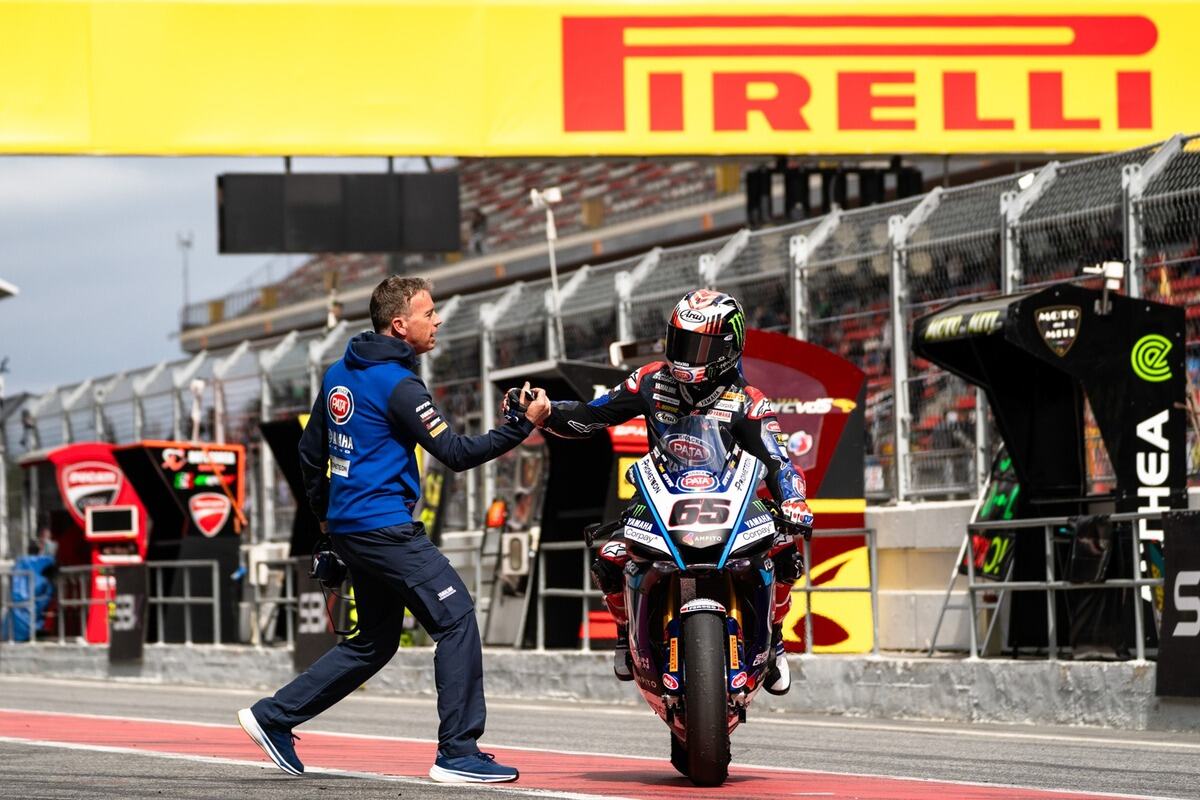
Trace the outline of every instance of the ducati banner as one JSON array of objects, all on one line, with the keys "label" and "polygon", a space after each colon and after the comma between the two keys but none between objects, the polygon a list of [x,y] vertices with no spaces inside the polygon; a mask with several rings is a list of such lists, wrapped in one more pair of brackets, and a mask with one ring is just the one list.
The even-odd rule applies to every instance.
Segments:
[{"label": "ducati banner", "polygon": [[572,2],[295,0],[231,2],[98,0],[0,0],[0,152],[174,155],[377,155],[393,153],[483,156],[1057,152],[1091,152],[1132,148],[1200,127],[1200,105],[1194,102],[1200,5],[1186,2],[1098,0],[1092,3],[983,0],[970,5],[890,0],[853,4],[781,2]]}]

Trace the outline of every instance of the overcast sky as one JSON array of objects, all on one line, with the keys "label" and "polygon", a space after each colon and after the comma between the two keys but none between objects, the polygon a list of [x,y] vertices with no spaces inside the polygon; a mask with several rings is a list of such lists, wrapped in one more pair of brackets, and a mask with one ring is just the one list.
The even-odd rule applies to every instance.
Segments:
[{"label": "overcast sky", "polygon": [[[183,292],[178,232],[190,230],[195,235],[189,258],[190,299],[195,302],[224,294],[263,269],[270,256],[221,256],[217,255],[216,176],[223,172],[282,172],[283,159],[184,158],[0,157],[0,278],[18,286],[20,295],[0,301],[0,361],[7,355],[6,394],[46,390],[52,386],[144,366],[183,355],[175,338]],[[294,171],[384,171],[385,159],[294,159]],[[276,257],[271,271],[277,280],[301,257]],[[397,161],[396,169],[423,169],[419,161]]]}]

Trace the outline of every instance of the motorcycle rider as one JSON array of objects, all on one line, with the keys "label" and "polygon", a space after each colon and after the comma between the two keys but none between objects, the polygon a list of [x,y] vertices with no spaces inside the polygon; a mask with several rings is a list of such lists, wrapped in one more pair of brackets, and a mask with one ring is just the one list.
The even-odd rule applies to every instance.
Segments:
[{"label": "motorcycle rider", "polygon": [[[766,485],[791,530],[778,532],[770,552],[775,565],[776,581],[772,625],[775,657],[765,682],[768,692],[784,695],[791,686],[782,637],[782,623],[789,610],[791,587],[800,575],[799,536],[810,536],[813,516],[807,504],[804,476],[792,465],[782,445],[787,442],[768,399],[742,376],[740,359],[744,348],[745,317],[739,302],[730,295],[710,290],[695,290],[686,294],[673,309],[666,331],[665,361],[654,361],[634,371],[626,380],[589,404],[572,401],[546,402],[542,394],[529,408],[529,418],[550,433],[566,438],[583,438],[599,430],[643,414],[651,446],[680,417],[699,414],[718,421],[739,445],[767,467]],[[615,537],[604,546],[592,566],[593,576],[619,628],[614,657],[614,671],[619,680],[632,680],[624,596],[623,569],[628,558],[623,538]]]}]

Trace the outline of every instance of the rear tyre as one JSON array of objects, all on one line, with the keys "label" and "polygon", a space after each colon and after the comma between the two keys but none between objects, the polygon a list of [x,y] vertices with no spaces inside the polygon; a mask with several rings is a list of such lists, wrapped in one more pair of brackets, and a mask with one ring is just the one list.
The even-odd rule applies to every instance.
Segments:
[{"label": "rear tyre", "polygon": [[687,774],[697,786],[718,786],[727,778],[730,755],[727,709],[725,642],[725,619],[717,614],[700,612],[684,616],[682,627],[686,708],[685,727],[687,734]]}]

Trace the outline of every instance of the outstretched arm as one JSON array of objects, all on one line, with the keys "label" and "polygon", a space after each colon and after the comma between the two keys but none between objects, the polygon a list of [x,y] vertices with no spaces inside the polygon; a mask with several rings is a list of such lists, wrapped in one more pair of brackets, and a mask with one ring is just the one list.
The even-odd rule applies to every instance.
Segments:
[{"label": "outstretched arm", "polygon": [[409,437],[437,459],[452,469],[459,472],[481,465],[509,451],[526,438],[533,428],[532,424],[525,420],[507,423],[478,436],[463,436],[452,430],[441,411],[436,407],[427,388],[417,376],[410,376],[399,382],[389,398],[388,417],[394,428]]},{"label": "outstretched arm", "polygon": [[624,381],[611,389],[605,394],[587,404],[575,401],[552,401],[549,415],[543,423],[544,430],[563,438],[586,438],[598,430],[622,423],[645,413],[646,409],[639,392],[643,378],[653,374],[660,365],[656,363],[647,365],[634,372]]}]

